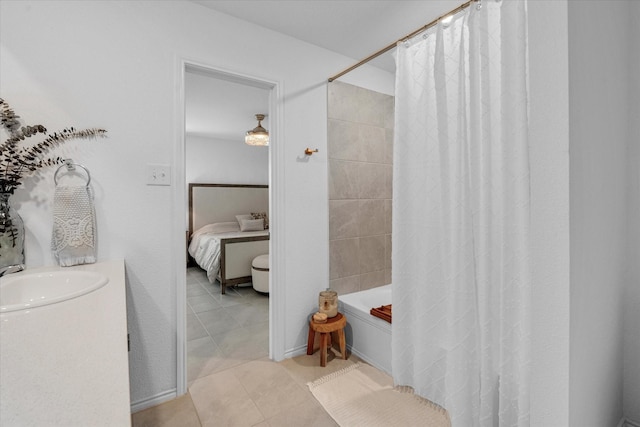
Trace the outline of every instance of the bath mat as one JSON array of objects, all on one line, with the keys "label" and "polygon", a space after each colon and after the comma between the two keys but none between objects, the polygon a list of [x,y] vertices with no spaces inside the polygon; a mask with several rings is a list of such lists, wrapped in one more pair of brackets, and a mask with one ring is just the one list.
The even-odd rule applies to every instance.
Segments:
[{"label": "bath mat", "polygon": [[443,408],[419,396],[415,395],[410,387],[393,387],[391,379],[384,373],[368,365],[361,363],[357,363],[344,369],[328,375],[308,384],[310,391],[336,423],[343,427],[360,426],[374,427],[378,426],[383,427],[395,426],[408,427],[412,426],[431,427],[450,427],[450,422],[448,414]]}]

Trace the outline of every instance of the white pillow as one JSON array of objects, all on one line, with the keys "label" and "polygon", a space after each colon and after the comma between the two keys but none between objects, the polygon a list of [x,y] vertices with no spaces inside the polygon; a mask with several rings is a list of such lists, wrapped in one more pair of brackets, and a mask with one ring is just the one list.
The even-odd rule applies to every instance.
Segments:
[{"label": "white pillow", "polygon": [[241,221],[244,220],[250,220],[254,219],[251,214],[247,214],[243,215],[236,215],[235,217],[239,224],[241,225]]},{"label": "white pillow", "polygon": [[264,220],[262,219],[249,219],[247,220],[240,220],[240,228],[242,232],[249,231],[260,231],[264,230]]}]

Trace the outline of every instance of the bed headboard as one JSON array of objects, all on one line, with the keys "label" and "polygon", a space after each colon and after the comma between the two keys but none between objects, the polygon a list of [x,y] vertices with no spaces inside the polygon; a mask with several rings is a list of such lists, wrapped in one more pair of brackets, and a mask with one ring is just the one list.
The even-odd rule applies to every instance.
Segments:
[{"label": "bed headboard", "polygon": [[236,221],[235,216],[239,214],[248,214],[254,212],[269,212],[269,190],[267,185],[221,184],[197,183],[189,183],[189,235],[203,226],[210,223]]}]

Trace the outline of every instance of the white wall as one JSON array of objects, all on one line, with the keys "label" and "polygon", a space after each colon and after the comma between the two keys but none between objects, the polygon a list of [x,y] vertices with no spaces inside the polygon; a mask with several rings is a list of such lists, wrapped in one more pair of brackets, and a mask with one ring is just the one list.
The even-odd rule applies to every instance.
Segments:
[{"label": "white wall", "polygon": [[569,421],[569,283],[569,120],[567,6],[567,0],[531,1],[528,5],[529,57],[530,67],[530,154],[531,176],[531,222],[533,283],[532,290],[532,364],[531,387],[531,425],[536,427],[567,426]]},{"label": "white wall", "polygon": [[[287,257],[282,278],[285,291],[286,328],[283,332],[286,354],[305,349],[306,318],[317,304],[317,292],[328,285],[328,230],[326,146],[326,77],[352,64],[352,60],[184,1],[129,2],[87,1],[0,2],[0,62],[1,94],[28,123],[41,122],[53,130],[72,125],[79,127],[101,126],[109,131],[107,140],[68,145],[74,159],[87,165],[91,171],[96,192],[100,259],[124,257],[127,265],[128,320],[131,333],[130,371],[132,400],[139,407],[155,399],[169,397],[176,387],[176,277],[172,269],[173,260],[184,253],[168,232],[180,218],[172,216],[175,187],[147,187],[144,172],[146,163],[173,163],[177,134],[178,62],[183,58],[281,84],[281,133],[277,141],[284,146],[279,173],[285,180],[280,191],[285,203],[281,220]],[[13,200],[27,227],[26,260],[29,266],[52,264],[48,241],[51,230],[52,181],[50,171],[41,179],[16,192]],[[305,147],[319,148],[319,153],[303,163]],[[371,70],[379,75],[371,81],[387,82],[393,78],[386,72]],[[262,65],[258,71],[246,58],[253,58]]]},{"label": "white wall", "polygon": [[256,147],[247,145],[240,141],[230,141],[208,138],[199,136],[187,135],[185,144],[186,148],[186,183],[215,183],[238,184],[269,184],[268,168],[269,154],[268,147]]},{"label": "white wall", "polygon": [[628,238],[627,261],[627,282],[624,300],[625,307],[624,356],[624,413],[626,417],[640,424],[640,119],[640,74],[640,50],[636,44],[640,39],[640,1],[630,1],[631,9],[627,18],[631,31],[629,39],[637,41],[628,53],[630,57],[629,78],[629,95],[630,99],[629,118],[629,147],[627,160],[628,172],[628,187],[627,198],[629,205],[627,221]]},{"label": "white wall", "polygon": [[623,291],[625,287],[627,206],[626,164],[628,140],[629,104],[629,58],[631,49],[628,2],[568,2],[569,9],[570,143],[571,276],[570,405],[570,426],[614,426],[622,419],[623,385]]},{"label": "white wall", "polygon": [[640,284],[639,275],[640,255],[638,231],[640,184],[638,175],[640,135],[637,76],[640,72],[637,23],[640,16],[640,3],[631,1],[599,2],[541,1],[529,1],[531,159],[534,290],[531,426],[594,426],[617,425],[623,415],[637,422],[640,409]]},{"label": "white wall", "polygon": [[[175,281],[170,266],[176,250],[167,231],[172,228],[173,187],[146,187],[144,169],[145,163],[173,163],[176,130],[177,60],[186,58],[243,74],[282,82],[282,131],[285,214],[283,219],[287,260],[284,274],[287,322],[284,338],[288,353],[304,347],[306,336],[305,317],[317,303],[317,292],[328,284],[328,239],[326,141],[326,77],[352,65],[353,61],[187,2],[175,1],[141,2],[90,1],[0,2],[0,93],[28,123],[41,122],[54,131],[70,125],[78,127],[100,126],[110,131],[108,140],[68,144],[64,151],[90,168],[97,195],[100,259],[123,257],[127,260],[128,318],[133,340],[130,358],[132,400],[139,403],[175,390]],[[529,1],[532,170],[532,216],[534,283],[533,307],[532,426],[569,425],[569,188],[568,9],[566,0]],[[12,198],[27,226],[27,261],[30,266],[52,264],[49,248],[52,184],[50,170],[38,182],[32,182]],[[636,338],[625,350],[625,369],[636,376],[625,383],[625,414],[638,420],[638,348],[637,328],[627,328],[627,335]],[[393,78],[386,73],[360,69],[341,80],[392,95]],[[638,266],[629,270],[635,282],[629,287],[638,302]],[[258,76],[246,58],[256,54],[263,65]],[[306,146],[321,149],[306,162],[299,161]],[[635,120],[635,157],[637,166],[638,124]],[[639,212],[637,194],[632,214]],[[637,240],[628,244],[638,254]]]}]

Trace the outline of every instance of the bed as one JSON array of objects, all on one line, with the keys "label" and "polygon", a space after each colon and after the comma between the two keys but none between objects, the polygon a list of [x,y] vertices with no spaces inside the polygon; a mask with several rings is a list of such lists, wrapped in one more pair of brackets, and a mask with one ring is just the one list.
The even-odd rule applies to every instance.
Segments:
[{"label": "bed", "polygon": [[[189,183],[189,237],[188,248],[189,256],[198,266],[206,271],[209,281],[213,283],[218,280],[221,286],[221,293],[225,294],[228,287],[251,282],[251,263],[256,256],[269,253],[268,207],[269,203],[268,186],[262,185]],[[260,230],[259,224],[268,227]]]}]

